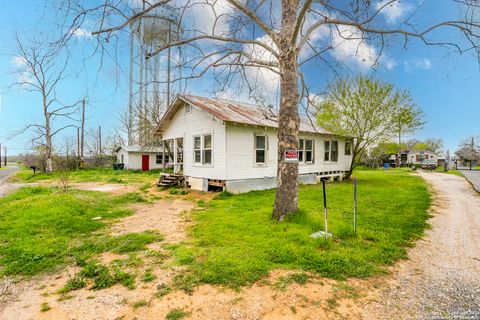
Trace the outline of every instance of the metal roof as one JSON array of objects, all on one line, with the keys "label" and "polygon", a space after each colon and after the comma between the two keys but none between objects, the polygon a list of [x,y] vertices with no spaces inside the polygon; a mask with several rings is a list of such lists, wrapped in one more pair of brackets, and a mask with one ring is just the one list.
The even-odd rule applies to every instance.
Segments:
[{"label": "metal roof", "polygon": [[[266,107],[224,99],[210,98],[192,95],[179,95],[163,117],[156,131],[162,133],[162,127],[171,119],[183,102],[187,103],[191,105],[207,112],[217,118],[224,121],[228,122],[258,126],[276,128],[278,127],[278,118],[276,110]],[[300,131],[305,132],[328,134],[332,134],[314,123],[315,118],[301,117],[300,127]]]},{"label": "metal roof", "polygon": [[162,148],[160,147],[148,147],[136,145],[131,145],[127,146],[122,146],[118,148],[117,148],[116,152],[117,152],[121,149],[123,149],[128,152],[140,153],[144,152],[145,153],[160,153],[162,152]]}]

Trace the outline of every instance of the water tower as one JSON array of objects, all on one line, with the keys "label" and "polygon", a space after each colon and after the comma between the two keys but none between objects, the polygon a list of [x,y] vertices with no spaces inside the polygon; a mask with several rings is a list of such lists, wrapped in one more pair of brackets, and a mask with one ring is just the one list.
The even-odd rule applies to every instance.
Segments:
[{"label": "water tower", "polygon": [[[149,144],[147,140],[151,138],[147,118],[151,119],[160,117],[170,103],[171,97],[181,91],[181,81],[176,82],[176,86],[172,86],[172,80],[181,77],[181,52],[178,46],[177,53],[172,56],[172,48],[167,50],[148,59],[144,58],[146,54],[164,46],[168,43],[179,39],[181,35],[180,18],[179,10],[171,5],[165,4],[150,11],[130,24],[130,84],[129,107],[129,126],[136,128],[137,140],[130,132],[128,139],[130,144],[138,143],[143,144]],[[143,11],[149,6],[143,0]]]}]

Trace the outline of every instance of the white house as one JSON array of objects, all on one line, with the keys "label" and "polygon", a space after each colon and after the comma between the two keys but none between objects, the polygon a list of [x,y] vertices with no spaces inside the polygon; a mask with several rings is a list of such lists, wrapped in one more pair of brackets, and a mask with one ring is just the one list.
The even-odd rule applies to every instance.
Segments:
[{"label": "white house", "polygon": [[[125,169],[134,170],[139,170],[146,171],[154,169],[159,169],[163,168],[163,156],[162,148],[148,148],[135,145],[130,146],[123,146],[119,147],[116,151],[117,157],[117,163],[123,163]],[[169,159],[164,159],[167,160],[167,164]]]},{"label": "white house", "polygon": [[407,156],[408,162],[409,163],[415,165],[420,165],[425,160],[431,160],[437,162],[438,158],[438,155],[432,152],[428,151],[420,150],[422,151],[410,151]]},{"label": "white house", "polygon": [[[276,186],[275,178],[277,171],[277,125],[274,112],[270,109],[248,104],[220,99],[214,99],[188,95],[178,96],[166,112],[156,130],[156,134],[161,136],[164,141],[174,142],[174,167],[176,172],[182,172],[193,189],[206,191],[211,186],[222,187],[233,193],[272,188]],[[330,134],[307,119],[302,119],[300,126],[299,169],[301,183],[310,184],[317,183],[321,177],[340,179],[349,168],[352,157],[352,139]]]}]

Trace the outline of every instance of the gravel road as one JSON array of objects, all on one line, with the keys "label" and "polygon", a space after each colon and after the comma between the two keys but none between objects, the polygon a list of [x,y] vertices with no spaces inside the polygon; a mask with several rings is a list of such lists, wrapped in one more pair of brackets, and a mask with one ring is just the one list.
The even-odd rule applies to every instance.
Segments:
[{"label": "gravel road", "polygon": [[0,171],[0,196],[4,195],[13,189],[12,185],[7,182],[8,177],[20,169],[17,167],[8,167]]},{"label": "gravel road", "polygon": [[409,260],[401,262],[394,270],[393,279],[383,292],[381,302],[374,306],[371,315],[376,314],[379,319],[480,319],[480,197],[463,177],[448,174],[419,172],[419,174],[431,185],[434,195],[431,211],[432,217],[429,221],[432,228],[426,231],[426,235],[414,248],[409,251]]}]

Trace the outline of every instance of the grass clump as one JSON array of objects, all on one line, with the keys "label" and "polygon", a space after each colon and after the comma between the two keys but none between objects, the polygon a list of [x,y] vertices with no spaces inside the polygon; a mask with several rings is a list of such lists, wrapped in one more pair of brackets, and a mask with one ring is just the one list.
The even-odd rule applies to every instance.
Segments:
[{"label": "grass clump", "polygon": [[155,294],[156,297],[159,298],[164,296],[168,294],[172,291],[172,288],[168,286],[164,286],[160,288],[159,288],[157,292]]},{"label": "grass clump", "polygon": [[43,313],[48,311],[52,309],[51,308],[48,303],[45,302],[41,304],[40,312],[41,311]]},{"label": "grass clump", "polygon": [[403,170],[372,170],[356,172],[358,183],[357,236],[353,236],[353,220],[352,207],[353,185],[351,181],[327,184],[327,193],[329,208],[329,231],[333,233],[333,239],[311,239],[310,234],[323,229],[322,185],[301,186],[299,194],[299,212],[280,223],[272,221],[271,216],[275,194],[274,190],[256,191],[238,195],[220,193],[205,209],[194,212],[193,217],[196,223],[192,230],[193,245],[177,247],[174,253],[183,262],[189,265],[192,272],[191,277],[194,281],[179,281],[183,284],[202,282],[236,287],[257,281],[276,268],[299,269],[331,278],[365,277],[386,272],[387,267],[399,259],[406,258],[406,248],[422,235],[427,223],[430,197],[426,183],[419,176],[414,176]]},{"label": "grass clump", "polygon": [[75,275],[73,278],[69,279],[65,285],[59,290],[58,291],[59,294],[64,294],[74,290],[77,290],[86,287],[86,282],[84,277],[80,275]]},{"label": "grass clump", "polygon": [[157,277],[153,274],[152,269],[146,269],[142,278],[142,282],[147,283],[149,283],[155,280],[156,278]]},{"label": "grass clump", "polygon": [[436,172],[441,173],[452,174],[458,176],[463,177],[463,174],[458,170],[454,169],[450,169],[447,171],[446,172],[444,166],[439,166],[433,171]]},{"label": "grass clump", "polygon": [[136,309],[137,308],[143,307],[149,304],[148,303],[148,302],[144,300],[140,300],[135,302],[132,304],[132,307]]},{"label": "grass clump", "polygon": [[189,313],[180,309],[174,309],[168,312],[170,313],[167,314],[165,319],[168,320],[179,320],[184,318],[189,315]]},{"label": "grass clump", "polygon": [[300,284],[303,285],[307,283],[308,279],[308,275],[304,273],[295,273],[287,276],[281,277],[275,285],[275,288],[282,291],[286,289],[289,284],[294,283]]}]

